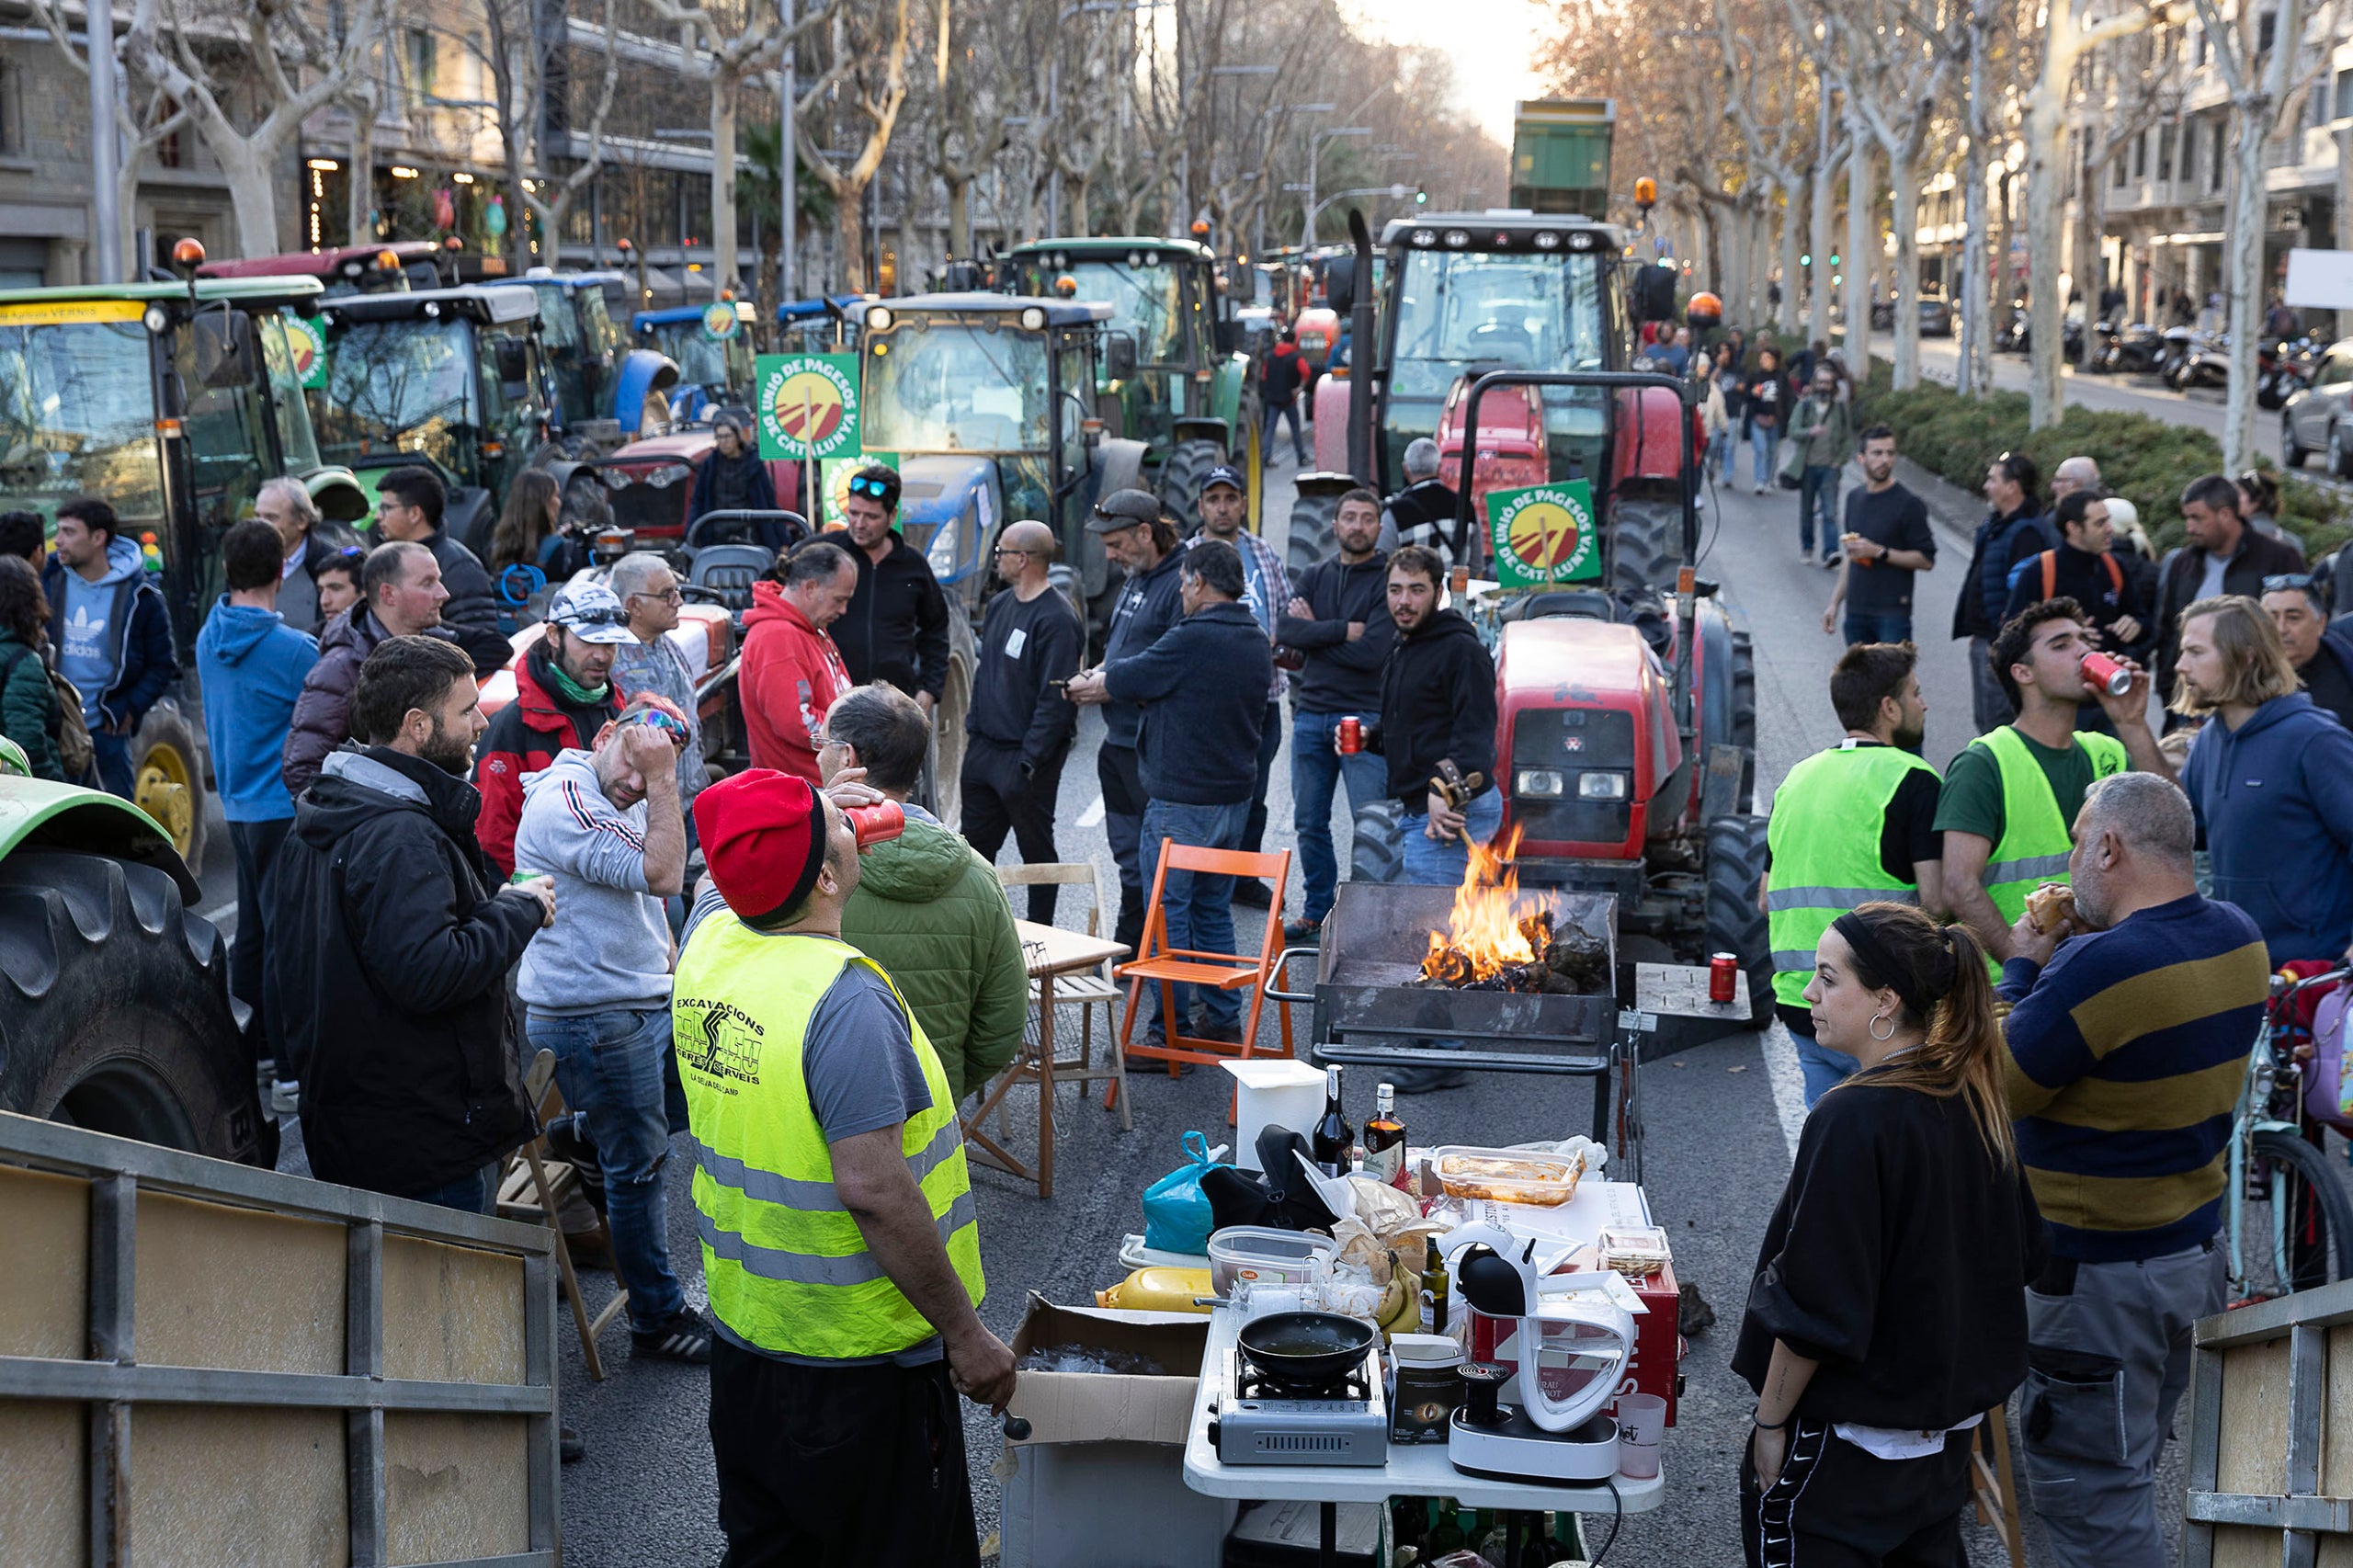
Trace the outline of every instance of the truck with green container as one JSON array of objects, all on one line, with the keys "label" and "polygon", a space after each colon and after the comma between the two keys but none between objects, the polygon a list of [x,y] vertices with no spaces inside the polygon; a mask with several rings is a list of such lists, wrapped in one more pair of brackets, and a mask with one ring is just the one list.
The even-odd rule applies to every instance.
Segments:
[{"label": "truck with green container", "polygon": [[1614,100],[1604,98],[1562,98],[1517,101],[1507,203],[1512,208],[1545,214],[1575,214],[1601,221],[1608,210],[1611,142],[1616,115]]}]

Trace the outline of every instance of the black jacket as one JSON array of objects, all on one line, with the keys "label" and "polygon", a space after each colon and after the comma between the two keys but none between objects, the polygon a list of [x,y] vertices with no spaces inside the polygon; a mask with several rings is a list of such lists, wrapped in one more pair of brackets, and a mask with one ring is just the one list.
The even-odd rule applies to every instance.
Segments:
[{"label": "black jacket", "polygon": [[1439,610],[1416,632],[1398,635],[1382,672],[1380,727],[1368,744],[1387,758],[1389,791],[1414,812],[1427,810],[1430,778],[1439,761],[1451,759],[1465,776],[1476,771],[1494,782],[1497,715],[1495,664],[1470,622],[1456,610]]},{"label": "black jacket", "polygon": [[1256,757],[1273,672],[1270,645],[1253,614],[1239,603],[1225,601],[1205,606],[1170,629],[1150,649],[1106,665],[1107,692],[1116,700],[1143,704],[1138,751],[1141,780],[1149,798],[1175,803],[1221,805],[1250,801],[1256,784]]},{"label": "black jacket", "polygon": [[892,548],[879,564],[845,537],[838,541],[856,565],[858,586],[845,613],[827,628],[854,682],[886,681],[910,696],[927,691],[936,700],[944,693],[949,658],[949,611],[944,596],[924,554],[909,545],[895,528],[891,533]]},{"label": "black jacket", "polygon": [[[1120,588],[1108,627],[1103,661],[1104,665],[1142,653],[1156,644],[1164,634],[1182,619],[1179,581],[1183,550],[1172,550],[1150,571],[1129,577]],[[1132,748],[1138,746],[1143,711],[1141,703],[1115,699],[1103,707],[1106,728],[1105,744]],[[1263,707],[1266,693],[1263,687],[1259,697]],[[1271,687],[1271,671],[1266,686]]]},{"label": "black jacket", "polygon": [[[2155,639],[2153,619],[2137,595],[2129,559],[2111,551],[2102,557],[2063,544],[2056,550],[2028,557],[2013,585],[2004,613],[2005,622],[2048,597],[2073,597],[2089,614],[2105,651],[2144,660]],[[2141,637],[2128,642],[2109,631],[2118,619],[2130,616],[2143,627]],[[2052,591],[2043,592],[2045,560],[2051,562]]]},{"label": "black jacket", "polygon": [[[1381,674],[1396,635],[1386,605],[1387,556],[1378,551],[1364,562],[1349,566],[1334,558],[1309,567],[1293,585],[1294,596],[1305,600],[1314,613],[1309,619],[1283,614],[1278,624],[1277,642],[1305,654],[1305,665],[1291,677],[1294,706],[1301,712],[1378,717],[1381,701]],[[1363,622],[1366,631],[1356,642],[1347,641],[1347,629],[1349,622]]]},{"label": "black jacket", "polygon": [[[1021,766],[1031,769],[1060,761],[1073,744],[1078,710],[1051,681],[1066,681],[1083,666],[1086,638],[1084,623],[1059,589],[1051,588],[1026,604],[1011,590],[997,593],[987,606],[967,720],[968,732],[975,738],[1018,750]],[[1016,632],[1021,636],[1017,650],[1012,643]]]},{"label": "black jacket", "polygon": [[[2159,694],[2170,699],[2182,612],[2197,599],[2207,560],[2204,551],[2186,547],[2173,554],[2165,565],[2160,585],[2158,617],[2160,643],[2156,674]],[[2239,551],[2225,564],[2222,592],[2260,599],[2265,575],[2302,574],[2306,566],[2294,546],[2243,527]]]},{"label": "black jacket", "polygon": [[474,662],[478,677],[485,677],[506,665],[513,650],[499,628],[501,608],[490,574],[473,552],[441,528],[423,542],[435,557],[449,597],[441,608],[442,623]]},{"label": "black jacket", "polygon": [[1992,637],[1998,632],[2009,594],[2009,574],[2014,563],[2029,555],[2057,547],[2057,537],[2029,499],[2017,512],[2005,516],[1989,515],[1975,530],[1970,564],[1956,598],[1951,633],[1954,638]]},{"label": "black jacket", "polygon": [[1294,345],[1278,344],[1266,357],[1260,367],[1261,393],[1264,405],[1273,407],[1292,403],[1304,380],[1304,361]]},{"label": "black jacket", "polygon": [[766,461],[754,451],[745,451],[733,460],[722,459],[715,448],[696,467],[686,517],[689,524],[708,513],[723,510],[775,511],[779,509],[772,474]]},{"label": "black jacket", "polygon": [[505,981],[540,924],[540,905],[524,893],[503,892],[473,834],[479,798],[471,785],[431,764],[383,747],[335,752],[303,799],[276,862],[271,945],[265,981],[269,1025],[284,1062],[300,1064],[301,1114],[311,1168],[319,1178],[411,1197],[448,1185],[513,1150],[531,1132],[532,1119],[518,1085]]}]

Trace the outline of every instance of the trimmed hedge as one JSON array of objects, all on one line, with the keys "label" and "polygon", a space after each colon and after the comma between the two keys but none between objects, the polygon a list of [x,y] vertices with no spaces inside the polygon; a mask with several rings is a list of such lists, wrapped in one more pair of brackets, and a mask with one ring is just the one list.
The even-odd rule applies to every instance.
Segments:
[{"label": "trimmed hedge", "polygon": [[[2188,483],[2222,470],[2220,442],[2207,431],[2136,414],[2095,411],[2068,403],[2058,425],[2029,433],[2028,394],[2006,391],[1971,400],[1942,384],[1926,383],[1902,393],[1891,390],[1889,367],[1875,359],[1870,380],[1858,391],[1864,423],[1885,422],[1896,431],[1902,454],[1972,494],[1980,491],[1989,461],[2005,450],[2024,450],[2047,477],[2064,458],[2084,453],[2097,460],[2105,485],[2136,505],[2143,526],[2160,552],[2185,542],[2178,497]],[[2317,561],[2353,536],[2353,512],[2343,496],[2281,472],[2280,522],[2303,540],[2308,558]]]}]

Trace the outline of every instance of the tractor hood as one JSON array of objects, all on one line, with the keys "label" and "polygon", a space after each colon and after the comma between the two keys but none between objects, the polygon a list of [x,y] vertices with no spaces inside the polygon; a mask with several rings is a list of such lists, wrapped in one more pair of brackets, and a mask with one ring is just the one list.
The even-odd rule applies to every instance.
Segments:
[{"label": "tractor hood", "polygon": [[56,846],[154,866],[168,872],[179,885],[184,902],[192,910],[201,899],[201,888],[163,829],[136,806],[111,795],[77,786],[17,777],[0,778],[0,856],[22,847]]},{"label": "tractor hood", "polygon": [[909,456],[901,465],[902,492],[900,517],[904,536],[911,546],[925,552],[935,576],[945,585],[963,581],[985,565],[985,551],[1002,516],[1002,484],[995,462],[988,458],[952,454]]}]

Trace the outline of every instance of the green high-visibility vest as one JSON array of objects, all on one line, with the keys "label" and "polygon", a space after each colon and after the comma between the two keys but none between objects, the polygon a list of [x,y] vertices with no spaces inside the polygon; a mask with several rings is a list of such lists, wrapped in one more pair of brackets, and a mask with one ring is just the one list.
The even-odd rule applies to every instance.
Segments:
[{"label": "green high-visibility vest", "polygon": [[[698,1160],[692,1186],[710,1306],[718,1320],[745,1343],[764,1350],[837,1359],[886,1355],[920,1344],[936,1331],[871,1256],[855,1221],[835,1194],[829,1149],[805,1085],[801,1052],[810,1018],[833,983],[852,964],[883,971],[848,944],[814,936],[760,934],[723,910],[706,918],[681,958],[673,985],[674,1043]],[[902,1149],[966,1293],[976,1306],[985,1294],[966,1157],[948,1078],[920,1025],[900,997],[932,1103],[904,1124]]]},{"label": "green high-visibility vest", "polygon": [[[2037,887],[2048,882],[2067,883],[2072,823],[2062,816],[2048,777],[2027,744],[2012,725],[2004,724],[1970,743],[1991,753],[1999,769],[2003,786],[2004,830],[1982,875],[1983,886],[2006,925],[2014,925],[2025,910],[2027,898]],[[2129,756],[2120,740],[2104,734],[2077,733],[2073,743],[2092,760],[2095,780],[2129,770]]]},{"label": "green high-visibility vest", "polygon": [[1915,883],[1890,875],[1881,859],[1881,831],[1888,805],[1906,777],[1917,770],[1936,774],[1929,763],[1893,746],[1859,744],[1851,741],[1800,762],[1775,792],[1767,833],[1772,857],[1767,906],[1776,1001],[1802,1009],[1820,939],[1840,915],[1872,900],[1917,901]]}]

